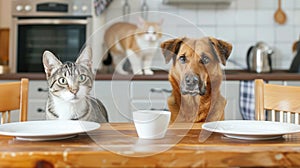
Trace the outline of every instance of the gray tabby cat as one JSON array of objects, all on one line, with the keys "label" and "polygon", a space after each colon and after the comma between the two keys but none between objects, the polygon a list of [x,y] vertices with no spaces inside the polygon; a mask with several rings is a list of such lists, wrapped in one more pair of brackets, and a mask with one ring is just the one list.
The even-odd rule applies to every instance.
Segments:
[{"label": "gray tabby cat", "polygon": [[92,88],[93,84],[94,75],[92,71],[92,52],[90,47],[86,47],[77,59],[75,63],[71,62],[63,63],[57,59],[55,55],[48,51],[45,51],[43,55],[43,63],[47,78],[49,87],[49,92],[48,99],[46,107],[46,118],[50,119],[83,120],[89,121],[100,122],[108,122],[107,112],[104,106],[101,101],[97,99],[90,96],[90,92]]}]

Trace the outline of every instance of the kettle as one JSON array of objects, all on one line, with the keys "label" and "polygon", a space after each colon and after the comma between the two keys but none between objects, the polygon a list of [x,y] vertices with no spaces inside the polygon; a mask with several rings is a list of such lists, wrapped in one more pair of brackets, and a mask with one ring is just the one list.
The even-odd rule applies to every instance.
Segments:
[{"label": "kettle", "polygon": [[257,73],[265,73],[270,72],[272,71],[272,67],[271,56],[273,54],[273,50],[264,42],[257,42],[255,46],[252,46],[248,49],[247,54],[247,64],[248,70],[253,72],[253,71]]}]

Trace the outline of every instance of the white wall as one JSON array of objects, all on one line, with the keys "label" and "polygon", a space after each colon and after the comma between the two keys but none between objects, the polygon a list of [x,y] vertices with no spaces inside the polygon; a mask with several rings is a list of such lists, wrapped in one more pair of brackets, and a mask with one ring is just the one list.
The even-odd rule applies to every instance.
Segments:
[{"label": "white wall", "polygon": [[[161,0],[148,0],[146,1],[149,6],[149,10],[154,11],[158,11],[170,13],[183,17],[196,25],[204,31],[208,35],[229,41],[234,45],[234,49],[230,59],[236,61],[244,67],[246,67],[246,61],[245,61],[247,50],[250,46],[261,40],[266,42],[275,49],[275,54],[273,57],[273,67],[277,69],[288,69],[293,57],[291,48],[294,41],[299,39],[300,31],[300,0],[283,0],[282,5],[283,9],[286,13],[288,19],[285,25],[279,25],[274,21],[273,16],[277,8],[277,0],[234,0],[229,6],[218,4],[202,5],[204,4],[180,5],[168,5],[162,4]],[[198,37],[198,35],[191,24],[177,23],[166,18],[162,28],[179,36],[187,35],[186,36]],[[122,15],[122,6],[125,2],[122,0],[115,0],[104,14],[106,22]],[[131,12],[139,12],[140,8],[141,0],[130,0]],[[226,68],[231,69],[240,69],[240,67],[229,62]]]},{"label": "white wall", "polygon": [[[265,41],[275,49],[275,55],[273,55],[273,67],[279,69],[285,69],[289,68],[293,55],[291,48],[294,41],[299,39],[300,31],[300,0],[283,0],[282,5],[283,9],[286,13],[288,19],[285,25],[279,25],[274,21],[273,16],[277,8],[277,0],[233,0],[229,6],[219,5],[221,4],[211,5],[196,4],[188,5],[168,5],[162,4],[161,0],[146,0],[150,10],[171,13],[189,20],[208,35],[229,41],[234,45],[234,49],[230,59],[235,61],[245,67],[246,63],[245,59],[247,50],[250,46],[261,40]],[[198,37],[198,31],[190,24],[182,23],[176,23],[176,21],[169,20],[166,17],[163,26],[164,30],[178,36],[187,36]],[[114,0],[105,13],[100,16],[94,18],[94,30],[104,22],[108,22],[123,15],[122,6],[125,0]],[[11,0],[0,0],[0,28],[9,28],[11,23],[10,15],[11,11]],[[140,11],[141,0],[129,0],[132,13]],[[226,68],[231,69],[240,69],[240,67],[228,62]],[[154,64],[163,64],[163,58],[157,56]],[[156,21],[158,17],[149,18]],[[132,17],[131,21],[135,21]]]}]

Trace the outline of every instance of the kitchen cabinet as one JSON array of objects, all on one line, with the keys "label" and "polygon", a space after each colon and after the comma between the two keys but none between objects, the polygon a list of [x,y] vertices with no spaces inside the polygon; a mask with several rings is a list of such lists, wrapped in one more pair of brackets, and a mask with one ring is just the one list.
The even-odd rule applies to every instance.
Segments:
[{"label": "kitchen cabinet", "polygon": [[225,120],[235,120],[242,119],[241,112],[240,114],[239,101],[239,81],[223,81],[221,87],[221,94],[226,98],[227,102],[224,112],[225,113],[224,118],[225,116]]},{"label": "kitchen cabinet", "polygon": [[[91,92],[91,96],[95,97],[102,101],[108,112],[110,122],[132,122],[132,112],[138,110],[146,109],[161,110],[168,110],[167,99],[171,92],[171,87],[169,81],[165,80],[152,81],[150,80],[96,80],[93,88]],[[41,120],[45,119],[45,110],[48,93],[48,86],[46,80],[31,80],[29,83],[29,95],[28,116],[28,120]],[[242,119],[239,110],[239,81],[223,81],[221,88],[222,95],[227,99],[227,104],[225,110],[225,119]],[[18,113],[12,112],[12,121],[18,121]],[[10,82],[13,80],[1,80],[0,82]]]},{"label": "kitchen cabinet", "polygon": [[[130,98],[130,110],[133,111],[140,109],[147,109],[164,110],[168,110],[167,99],[171,92],[171,86],[169,81],[133,81],[131,85]],[[223,81],[221,88],[221,94],[226,98],[227,102],[225,109],[225,119],[229,120],[230,119],[243,119],[240,113],[239,104],[239,81]]]},{"label": "kitchen cabinet", "polygon": [[29,93],[28,116],[28,120],[44,120],[45,118],[45,112],[46,104],[48,96],[48,85],[46,80],[41,80],[39,81],[30,81],[29,86]]},{"label": "kitchen cabinet", "polygon": [[284,81],[280,84],[291,86],[300,86],[300,82],[298,81]]},{"label": "kitchen cabinet", "polygon": [[[132,122],[132,112],[138,110],[148,109],[159,110],[168,110],[167,99],[171,92],[171,86],[168,80],[163,80],[157,81],[141,80],[96,80],[93,89],[90,94],[102,101],[106,108],[108,112],[110,122]],[[239,81],[223,81],[221,88],[222,95],[227,99],[227,104],[225,108],[225,119],[242,119],[239,108]]]},{"label": "kitchen cabinet", "polygon": [[[132,117],[129,108],[129,90],[127,87],[129,83],[126,81],[96,81],[94,85],[92,92],[91,90],[91,95],[96,97],[103,102],[109,114],[109,118],[111,122],[126,122],[130,121]],[[45,120],[45,110],[48,94],[48,86],[46,80],[31,80],[29,83],[28,118],[28,120]],[[17,109],[16,111],[12,111],[11,116],[11,121],[13,122],[18,121],[18,114]],[[0,82],[11,82],[14,80],[1,80]]]},{"label": "kitchen cabinet", "polygon": [[[155,75],[147,76],[138,75],[132,78],[125,76],[113,76],[110,74],[97,74],[93,90],[90,94],[100,99],[104,104],[108,110],[110,122],[130,122],[132,117],[131,112],[140,109],[167,109],[167,98],[169,95],[168,90],[171,89],[168,79],[168,74],[165,72],[156,72]],[[239,86],[240,80],[246,80],[263,79],[269,81],[269,83],[282,84],[300,86],[300,73],[288,73],[288,71],[282,70],[275,70],[271,73],[252,73],[247,71],[237,70],[225,70],[226,80],[223,81],[221,88],[221,93],[227,100],[227,104],[225,108],[225,119],[242,119],[239,107]],[[0,82],[10,81],[19,79],[22,77],[27,77],[30,79],[29,88],[30,93],[29,100],[29,120],[43,119],[44,113],[43,113],[47,97],[47,92],[43,92],[43,89],[47,88],[47,86],[44,73],[13,73],[11,74],[4,74],[0,75]]]},{"label": "kitchen cabinet", "polygon": [[[165,72],[156,72],[154,75],[148,76],[137,75],[132,78],[125,76],[113,76],[110,74],[97,74],[93,89],[91,95],[100,99],[108,110],[110,122],[130,122],[132,118],[132,111],[139,109],[167,109],[167,97],[171,94],[167,91],[171,89],[168,79],[168,74]],[[259,74],[241,70],[225,70],[226,80],[223,81],[221,88],[221,93],[227,100],[227,104],[225,108],[225,119],[242,119],[239,107],[239,86],[240,80],[244,80],[263,79],[275,84],[282,84],[300,86],[300,73],[289,73],[285,70],[275,70],[271,73],[263,73]],[[35,120],[44,119],[45,114],[44,113],[45,104],[47,99],[47,85],[44,73],[13,73],[9,74],[0,74],[0,82],[6,82],[20,79],[22,77],[26,77],[30,79],[29,88],[29,120]],[[11,113],[15,121],[16,121],[18,117],[15,113]]]},{"label": "kitchen cabinet", "polygon": [[130,110],[133,111],[146,109],[159,110],[168,110],[167,99],[171,93],[171,86],[169,82],[167,81],[133,81],[130,88]]},{"label": "kitchen cabinet", "polygon": [[130,98],[129,93],[130,89],[130,81],[116,80],[117,81],[111,80],[105,80],[97,81],[99,80],[95,81],[93,91],[92,89],[91,94],[92,96],[97,98],[102,101],[107,110],[110,122],[127,122],[131,121],[132,116],[129,107],[129,102]]},{"label": "kitchen cabinet", "polygon": [[96,80],[93,91],[91,93],[92,96],[96,97],[103,102],[108,112],[110,122],[132,122],[132,112],[137,110],[146,109],[167,109],[167,105],[166,101],[168,94],[161,91],[165,89],[170,90],[170,86],[168,81],[151,81],[147,80],[143,81],[117,80]]},{"label": "kitchen cabinet", "polygon": [[[129,97],[128,90],[127,85],[128,87],[128,81],[95,81],[93,88],[91,92],[91,96],[95,97],[102,101],[106,108],[108,112],[109,116],[109,122],[126,122],[130,121],[131,115],[129,108]],[[45,110],[48,93],[48,86],[46,81],[30,81],[29,89],[29,93],[28,120],[38,120],[45,119]]]}]

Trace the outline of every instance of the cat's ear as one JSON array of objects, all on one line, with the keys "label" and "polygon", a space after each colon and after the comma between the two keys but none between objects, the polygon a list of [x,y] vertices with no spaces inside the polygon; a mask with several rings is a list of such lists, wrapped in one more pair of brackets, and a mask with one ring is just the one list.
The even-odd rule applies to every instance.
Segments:
[{"label": "cat's ear", "polygon": [[77,64],[79,64],[85,66],[89,68],[92,68],[92,51],[91,47],[87,47],[89,46],[85,47],[83,51],[81,53],[79,57],[77,58],[76,63]]},{"label": "cat's ear", "polygon": [[55,72],[62,64],[62,62],[58,60],[56,56],[52,53],[49,51],[45,51],[43,54],[43,62],[44,68],[47,78],[51,76],[53,72]]},{"label": "cat's ear", "polygon": [[145,25],[145,20],[141,17],[139,15],[138,20],[138,26],[139,28],[143,28]]}]

